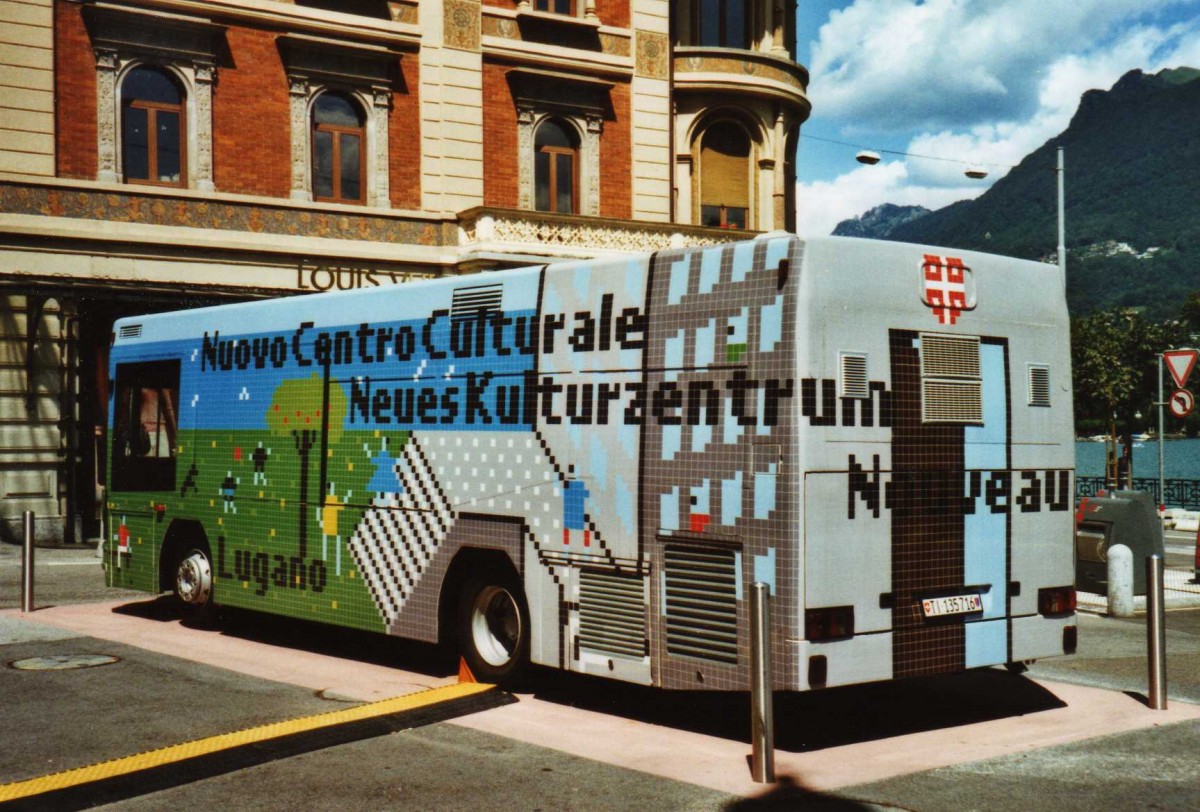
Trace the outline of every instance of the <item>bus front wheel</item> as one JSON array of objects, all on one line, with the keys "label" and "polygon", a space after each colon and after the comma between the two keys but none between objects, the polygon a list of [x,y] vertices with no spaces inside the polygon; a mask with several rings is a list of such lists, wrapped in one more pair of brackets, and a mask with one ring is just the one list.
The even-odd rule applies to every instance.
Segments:
[{"label": "bus front wheel", "polygon": [[173,591],[180,604],[184,625],[203,627],[211,624],[215,615],[215,605],[213,601],[213,577],[211,561],[208,553],[205,549],[194,548],[182,555],[176,568]]},{"label": "bus front wheel", "polygon": [[475,578],[468,579],[460,595],[458,622],[458,637],[460,652],[476,678],[484,682],[511,685],[518,683],[528,667],[530,652],[529,613],[522,590],[514,579],[488,578]]}]

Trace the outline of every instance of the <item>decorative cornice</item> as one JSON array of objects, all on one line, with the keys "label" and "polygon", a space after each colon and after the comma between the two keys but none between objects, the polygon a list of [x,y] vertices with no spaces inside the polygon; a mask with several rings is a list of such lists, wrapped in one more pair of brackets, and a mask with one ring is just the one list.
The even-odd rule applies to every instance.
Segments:
[{"label": "decorative cornice", "polygon": [[373,42],[411,48],[418,47],[421,39],[416,20],[416,6],[410,3],[392,3],[392,20],[385,20],[327,11],[274,0],[135,0],[82,0],[84,6],[104,4],[152,13],[163,12],[200,16],[225,24],[239,24],[260,28],[264,27],[295,32],[305,32],[362,42]]}]

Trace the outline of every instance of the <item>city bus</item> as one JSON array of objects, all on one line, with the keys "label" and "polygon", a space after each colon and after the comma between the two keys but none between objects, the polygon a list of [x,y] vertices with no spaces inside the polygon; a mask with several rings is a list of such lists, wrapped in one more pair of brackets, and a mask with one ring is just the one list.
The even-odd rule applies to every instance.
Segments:
[{"label": "city bus", "polygon": [[106,576],[111,586],[174,594],[186,620],[202,622],[223,605],[457,646],[476,678],[505,683],[535,664],[671,689],[731,690],[749,685],[749,597],[756,582],[770,589],[773,688],[796,691],[1009,664],[1074,652],[1076,633],[1072,545],[1073,443],[1068,321],[1062,281],[1053,266],[983,254],[877,241],[770,234],[749,241],[442,278],[401,285],[241,303],[119,320],[113,334]]}]

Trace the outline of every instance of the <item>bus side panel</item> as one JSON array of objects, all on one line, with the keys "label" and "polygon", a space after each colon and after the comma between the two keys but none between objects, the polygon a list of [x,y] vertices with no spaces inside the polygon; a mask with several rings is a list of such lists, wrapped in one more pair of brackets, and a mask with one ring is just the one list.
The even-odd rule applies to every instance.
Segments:
[{"label": "bus side panel", "polygon": [[[652,551],[651,615],[655,618],[653,649],[659,684],[672,689],[742,690],[749,682],[749,594],[754,581],[770,587],[776,632],[782,640],[796,615],[800,478],[794,455],[800,388],[795,376],[796,288],[802,261],[801,244],[793,238],[765,238],[713,248],[663,253],[657,256],[651,293],[646,385],[655,412],[644,426],[642,518],[646,547]],[[782,687],[795,681],[796,659],[782,651],[774,663],[774,684]]]}]

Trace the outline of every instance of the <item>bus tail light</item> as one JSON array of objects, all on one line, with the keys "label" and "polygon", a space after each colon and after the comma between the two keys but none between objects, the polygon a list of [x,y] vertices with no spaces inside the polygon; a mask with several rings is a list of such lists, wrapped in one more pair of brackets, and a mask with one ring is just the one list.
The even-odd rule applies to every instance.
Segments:
[{"label": "bus tail light", "polygon": [[854,633],[854,611],[853,606],[843,606],[806,610],[805,637],[809,642],[816,642],[840,639],[852,637]]},{"label": "bus tail light", "polygon": [[1055,587],[1039,589],[1038,596],[1038,612],[1043,615],[1064,615],[1074,613],[1076,609],[1076,591],[1074,587]]}]

